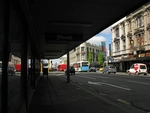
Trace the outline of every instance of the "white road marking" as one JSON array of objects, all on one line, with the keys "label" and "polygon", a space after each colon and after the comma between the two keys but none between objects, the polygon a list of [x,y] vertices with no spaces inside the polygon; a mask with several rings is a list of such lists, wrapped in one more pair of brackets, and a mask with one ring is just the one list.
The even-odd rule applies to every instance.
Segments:
[{"label": "white road marking", "polygon": [[89,84],[100,85],[102,85],[96,82],[92,82],[88,81]]},{"label": "white road marking", "polygon": [[80,76],[76,75],[76,76],[84,78],[95,79],[97,79],[92,77]]},{"label": "white road marking", "polygon": [[130,82],[139,84],[150,85],[149,83],[146,83],[134,81],[127,81]]},{"label": "white road marking", "polygon": [[99,82],[92,82],[88,81],[89,84],[93,84],[98,85],[102,84],[113,87],[125,90],[130,90],[132,89],[122,87],[115,85],[107,83]]},{"label": "white road marking", "polygon": [[129,105],[131,104],[126,101],[121,99],[117,99],[117,101],[118,101],[125,104]]}]

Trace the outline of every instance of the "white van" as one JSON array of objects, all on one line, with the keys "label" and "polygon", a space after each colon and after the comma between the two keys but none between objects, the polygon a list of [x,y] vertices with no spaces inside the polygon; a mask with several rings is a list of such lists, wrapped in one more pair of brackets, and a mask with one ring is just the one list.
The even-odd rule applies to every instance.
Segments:
[{"label": "white van", "polygon": [[137,75],[142,74],[147,75],[147,68],[146,64],[140,63],[136,63],[132,65],[131,65],[130,69],[126,72],[130,75],[131,74],[133,74]]}]

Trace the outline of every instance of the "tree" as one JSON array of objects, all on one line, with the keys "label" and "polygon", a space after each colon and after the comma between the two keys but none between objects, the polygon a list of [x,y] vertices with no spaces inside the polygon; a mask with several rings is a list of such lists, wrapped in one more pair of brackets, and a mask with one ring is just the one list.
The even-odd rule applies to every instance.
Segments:
[{"label": "tree", "polygon": [[92,62],[92,53],[91,49],[88,53],[88,60],[91,65]]},{"label": "tree", "polygon": [[104,57],[102,51],[100,51],[98,55],[98,64],[101,64],[99,65],[103,64],[104,60]]}]

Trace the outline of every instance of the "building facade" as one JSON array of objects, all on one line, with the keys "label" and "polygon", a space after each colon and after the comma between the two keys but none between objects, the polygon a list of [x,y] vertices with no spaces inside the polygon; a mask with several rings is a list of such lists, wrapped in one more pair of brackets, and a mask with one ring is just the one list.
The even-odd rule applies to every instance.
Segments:
[{"label": "building facade", "polygon": [[[88,59],[88,54],[91,49],[92,53],[92,62],[98,62],[98,55],[101,50],[102,52],[102,46],[99,45],[99,46],[86,42],[85,42],[81,44],[77,47],[69,52],[70,58],[70,65],[71,65],[76,62],[79,61],[87,61]],[[64,58],[60,59],[64,61],[61,61],[67,63],[67,58]]]},{"label": "building facade", "polygon": [[112,27],[112,59],[114,59],[110,62],[109,63],[116,65],[118,71],[122,71],[124,72],[128,69],[129,69],[132,64],[135,63],[139,62],[140,63],[145,63],[148,67],[148,72],[150,72],[150,31],[150,3],[149,3],[147,4],[146,4],[140,8],[126,16],[126,18],[121,22]]}]

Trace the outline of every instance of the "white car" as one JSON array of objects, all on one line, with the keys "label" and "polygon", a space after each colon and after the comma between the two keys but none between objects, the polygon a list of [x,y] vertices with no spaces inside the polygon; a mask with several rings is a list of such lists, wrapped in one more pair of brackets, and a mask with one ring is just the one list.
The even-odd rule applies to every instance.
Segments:
[{"label": "white car", "polygon": [[129,75],[132,74],[138,75],[141,74],[147,75],[147,68],[146,64],[142,63],[136,63],[132,65],[131,66],[129,70],[127,70],[127,72]]}]

